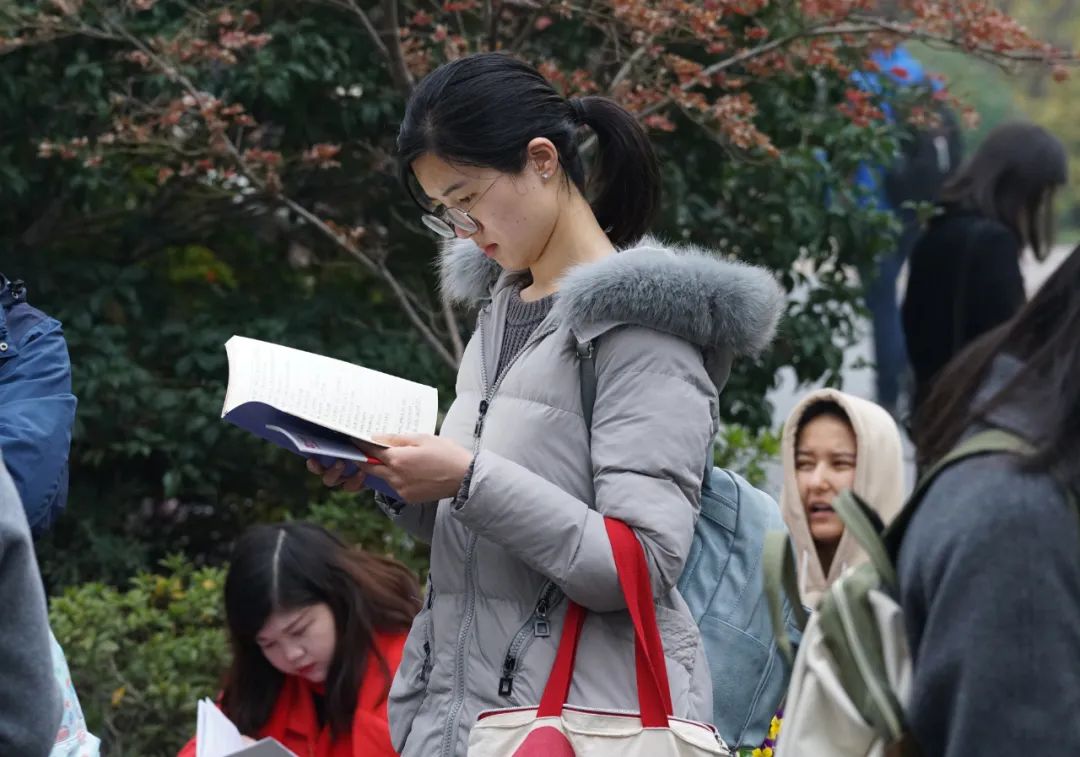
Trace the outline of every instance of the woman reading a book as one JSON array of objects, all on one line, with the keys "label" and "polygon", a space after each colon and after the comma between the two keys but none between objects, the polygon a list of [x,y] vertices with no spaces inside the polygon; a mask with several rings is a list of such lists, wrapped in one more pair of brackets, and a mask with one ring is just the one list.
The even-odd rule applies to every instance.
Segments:
[{"label": "woman reading a book", "polygon": [[[400,662],[407,629],[420,606],[419,587],[411,570],[395,560],[347,546],[321,527],[309,523],[295,522],[251,527],[236,542],[225,584],[225,611],[233,658],[220,699],[221,710],[252,740],[270,737],[302,757],[375,757],[396,755],[390,743],[386,714],[388,689]],[[181,750],[178,757],[196,757],[195,738]]]},{"label": "woman reading a book", "polygon": [[[393,519],[432,547],[426,605],[414,622],[390,696],[390,725],[394,746],[407,757],[461,757],[477,714],[486,709],[536,704],[550,672],[569,598],[588,609],[569,701],[589,707],[637,710],[632,625],[622,597],[603,517],[617,518],[632,527],[647,556],[676,716],[710,721],[712,688],[700,634],[675,586],[690,551],[703,477],[718,424],[718,393],[726,381],[733,355],[758,353],[769,343],[781,306],[781,290],[766,272],[693,249],[667,246],[645,235],[659,209],[661,176],[654,150],[634,117],[612,100],[595,96],[566,100],[537,70],[504,54],[480,54],[451,62],[428,75],[413,92],[397,137],[401,172],[425,225],[445,240],[439,260],[443,291],[456,302],[479,305],[479,321],[459,367],[456,396],[438,435],[384,438],[389,447],[371,451],[381,461],[346,479],[341,466],[308,465],[328,485],[358,490],[366,473],[388,482],[401,498],[381,503]],[[582,146],[596,139],[595,170],[587,172]]]}]

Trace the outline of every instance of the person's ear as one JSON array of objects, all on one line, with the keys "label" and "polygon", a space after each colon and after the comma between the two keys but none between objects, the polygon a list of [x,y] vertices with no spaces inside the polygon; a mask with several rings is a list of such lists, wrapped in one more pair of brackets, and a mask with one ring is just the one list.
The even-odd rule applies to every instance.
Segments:
[{"label": "person's ear", "polygon": [[527,146],[527,170],[534,169],[542,180],[547,181],[557,174],[559,166],[559,159],[558,152],[553,143],[547,138],[538,137],[531,140]]}]

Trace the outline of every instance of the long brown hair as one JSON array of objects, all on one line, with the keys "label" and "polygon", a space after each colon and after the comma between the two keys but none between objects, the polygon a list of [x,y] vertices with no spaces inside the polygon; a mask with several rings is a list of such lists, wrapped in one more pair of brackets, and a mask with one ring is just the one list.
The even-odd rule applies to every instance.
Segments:
[{"label": "long brown hair", "polygon": [[1023,122],[1009,122],[995,128],[942,189],[941,203],[977,212],[1006,226],[1024,243],[1030,245],[1039,259],[1045,258],[1053,241],[1053,192],[1067,181],[1067,154],[1063,145],[1054,135],[1037,125]]},{"label": "long brown hair", "polygon": [[297,609],[325,602],[333,612],[337,640],[326,681],[326,719],[335,738],[350,732],[368,653],[377,657],[388,693],[392,676],[388,666],[372,643],[375,631],[400,632],[408,629],[421,604],[418,579],[406,566],[391,558],[350,547],[322,527],[301,521],[251,527],[236,541],[224,589],[226,619],[234,657],[224,685],[222,706],[243,733],[255,733],[267,723],[284,681],[284,675],[269,663],[255,640],[268,617],[276,611]]},{"label": "long brown hair", "polygon": [[[1030,301],[1014,318],[979,338],[947,364],[916,416],[913,431],[919,465],[923,470],[948,452],[971,425],[986,420],[994,409],[1007,405],[1019,407],[1038,431],[1036,438],[1030,440],[1036,447],[1036,454],[1028,461],[1028,470],[1051,473],[1067,486],[1080,490],[1080,399],[1080,247],[1075,248]],[[1020,362],[1020,370],[991,395],[973,402],[995,359],[1008,354]]]}]

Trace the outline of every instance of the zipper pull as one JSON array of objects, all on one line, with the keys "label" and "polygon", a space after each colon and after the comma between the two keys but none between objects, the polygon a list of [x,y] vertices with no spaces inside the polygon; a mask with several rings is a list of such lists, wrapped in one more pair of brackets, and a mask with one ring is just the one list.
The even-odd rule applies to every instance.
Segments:
[{"label": "zipper pull", "polygon": [[534,636],[542,638],[550,637],[550,624],[546,616],[547,610],[547,604],[544,600],[537,605],[536,612],[536,617],[534,621]]},{"label": "zipper pull", "polygon": [[498,691],[500,696],[507,697],[511,695],[513,687],[513,673],[516,665],[516,661],[514,657],[508,655],[504,661],[503,668],[503,674],[499,681],[499,687]]},{"label": "zipper pull", "polygon": [[486,398],[480,401],[478,417],[474,429],[474,439],[479,439],[482,433],[485,418],[490,404]]}]

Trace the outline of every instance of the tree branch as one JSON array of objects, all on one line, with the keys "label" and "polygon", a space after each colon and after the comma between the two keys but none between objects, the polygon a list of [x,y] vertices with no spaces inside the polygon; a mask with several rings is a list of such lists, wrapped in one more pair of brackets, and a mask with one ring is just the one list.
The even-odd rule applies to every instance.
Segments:
[{"label": "tree branch", "polygon": [[343,3],[339,2],[333,2],[334,5],[342,6],[354,13],[358,18],[381,54],[389,64],[393,64],[394,58],[379,32],[370,19],[366,12],[361,8],[355,0],[347,0]]},{"label": "tree branch", "polygon": [[851,18],[857,23],[852,25],[850,31],[841,29],[840,34],[857,34],[876,31],[882,31],[925,42],[936,43],[959,49],[991,62],[1007,61],[1017,63],[1045,63],[1051,58],[1056,62],[1069,65],[1080,65],[1080,57],[1074,54],[1052,56],[1034,51],[1002,51],[982,45],[973,46],[961,39],[918,29],[909,24],[878,18],[855,15]]},{"label": "tree branch", "polygon": [[442,307],[442,313],[447,327],[457,363],[460,364],[464,351],[464,345],[461,337],[459,324],[455,313],[447,297],[440,291],[439,296]]},{"label": "tree branch", "polygon": [[[853,22],[811,27],[742,51],[703,69],[700,75],[680,85],[681,91],[688,91],[718,73],[791,44],[799,40],[828,36],[861,35],[883,32],[921,41],[942,43],[950,47],[963,49],[968,53],[1000,65],[1002,60],[1017,62],[1045,62],[1048,56],[1035,53],[999,52],[989,48],[969,48],[962,41],[943,35],[937,35],[915,29],[909,25],[875,18],[856,17]],[[674,100],[670,97],[666,97],[638,113],[638,118],[643,119],[671,105]],[[1080,63],[1080,58],[1062,58],[1059,62]]]},{"label": "tree branch", "polygon": [[509,51],[515,53],[519,52],[528,38],[530,33],[534,27],[536,22],[544,11],[544,6],[541,6],[533,8],[520,30],[508,47]]},{"label": "tree branch", "polygon": [[391,73],[396,85],[403,94],[408,95],[416,84],[405,60],[398,29],[400,28],[397,0],[382,0],[384,12],[386,17],[384,33],[389,51]]},{"label": "tree branch", "polygon": [[409,320],[428,344],[449,367],[455,370],[458,366],[458,362],[420,314],[414,305],[410,295],[383,262],[374,260],[354,244],[329,227],[324,221],[294,200],[278,192],[277,199],[296,214],[303,218],[325,237],[381,278],[390,288]]},{"label": "tree branch", "polygon": [[495,5],[496,0],[484,0],[483,8],[484,12],[485,27],[488,35],[487,46],[488,51],[496,51],[498,42],[497,35],[497,9]]},{"label": "tree branch", "polygon": [[[253,185],[302,218],[326,238],[382,279],[391,290],[408,319],[428,344],[450,368],[456,369],[458,364],[454,357],[428,323],[420,316],[407,291],[382,261],[375,260],[353,243],[332,229],[325,221],[279,190],[270,189],[247,163],[232,140],[226,135],[222,135],[223,145],[242,173]],[[202,101],[203,95],[190,80],[120,24],[107,19],[106,23],[131,44],[144,53],[169,78],[178,83],[198,102]]]},{"label": "tree branch", "polygon": [[358,4],[357,0],[308,0],[313,3],[326,5],[346,11],[356,16],[388,66],[395,84],[401,92],[407,95],[414,87],[414,80],[405,62],[398,34],[398,14],[395,0],[383,0],[383,6],[387,19],[387,27],[383,32],[379,31],[366,11]]},{"label": "tree branch", "polygon": [[625,62],[613,78],[608,88],[609,94],[613,94],[618,86],[629,74],[634,66],[647,51],[648,47],[652,44],[651,36],[646,42],[636,49]]}]

